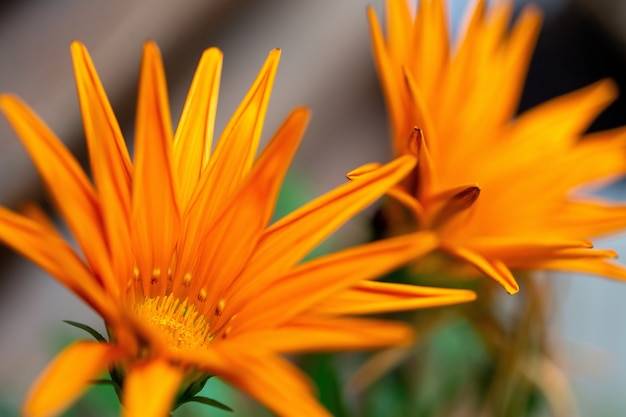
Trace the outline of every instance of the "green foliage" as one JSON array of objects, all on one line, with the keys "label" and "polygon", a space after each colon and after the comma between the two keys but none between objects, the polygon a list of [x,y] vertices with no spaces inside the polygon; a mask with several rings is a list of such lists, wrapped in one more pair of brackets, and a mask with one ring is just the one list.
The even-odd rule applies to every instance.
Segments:
[{"label": "green foliage", "polygon": [[92,336],[99,342],[107,342],[107,340],[97,331],[91,327],[85,324],[68,320],[63,320],[63,322],[70,325],[78,328],[83,330],[88,333]]},{"label": "green foliage", "polygon": [[320,402],[325,405],[334,417],[345,417],[350,416],[345,407],[342,395],[342,390],[336,356],[331,354],[311,354],[302,358],[300,365],[308,374],[318,389],[318,393]]}]

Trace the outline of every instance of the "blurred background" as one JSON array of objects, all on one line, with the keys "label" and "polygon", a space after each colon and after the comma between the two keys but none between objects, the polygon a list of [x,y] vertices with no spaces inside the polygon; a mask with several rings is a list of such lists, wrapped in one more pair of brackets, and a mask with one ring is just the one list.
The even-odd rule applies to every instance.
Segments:
[{"label": "blurred background", "polygon": [[[287,191],[291,202],[304,202],[344,182],[346,172],[366,162],[390,160],[386,116],[372,59],[365,9],[370,4],[382,12],[382,1],[346,0],[335,1],[251,0],[150,0],[87,2],[76,0],[0,1],[0,92],[15,93],[28,103],[82,161],[85,153],[82,126],[75,91],[69,49],[71,40],[80,40],[87,46],[129,143],[132,138],[137,79],[142,43],[151,38],[161,47],[168,80],[173,118],[176,122],[196,64],[204,48],[216,45],[225,53],[217,123],[219,133],[245,93],[270,50],[279,46],[283,52],[263,135],[267,140],[294,106],[303,104],[314,110],[310,128],[292,166]],[[626,285],[592,277],[563,275],[552,276],[558,286],[553,319],[555,340],[563,347],[563,364],[571,374],[582,415],[607,416],[626,415],[626,399],[622,392],[626,382],[626,330],[620,325],[626,315]],[[66,318],[102,328],[98,318],[52,279],[3,247],[0,257],[0,417],[16,415],[24,395],[40,371],[64,345],[85,335],[60,322]],[[520,108],[525,108],[607,76],[616,79],[622,91],[626,91],[626,2],[619,0],[545,0],[535,2],[545,11],[545,20]],[[44,194],[35,170],[4,118],[0,118],[0,204],[13,208],[28,200],[44,201]],[[339,247],[367,239],[367,212],[343,228],[328,245]],[[621,98],[593,125],[596,130],[626,124],[626,100]],[[450,21],[458,25],[467,1],[451,0]],[[597,243],[597,247],[614,247],[626,258],[626,240],[619,237]],[[626,187],[619,183],[606,192],[617,199],[626,199]],[[97,392],[92,401],[103,401]],[[75,415],[91,415],[83,409]]]}]

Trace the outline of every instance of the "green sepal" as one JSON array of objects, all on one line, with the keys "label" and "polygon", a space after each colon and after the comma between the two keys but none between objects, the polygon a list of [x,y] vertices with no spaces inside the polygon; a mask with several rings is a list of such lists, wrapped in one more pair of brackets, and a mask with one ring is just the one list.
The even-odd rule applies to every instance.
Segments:
[{"label": "green sepal", "polygon": [[194,396],[187,400],[186,402],[195,402],[214,407],[220,409],[224,411],[233,412],[234,410],[228,406],[216,400],[207,397],[199,396]]},{"label": "green sepal", "polygon": [[85,324],[80,323],[68,320],[63,320],[63,322],[70,325],[78,328],[85,331],[95,338],[98,342],[102,342],[106,343],[107,342],[105,338],[97,331],[91,327]]},{"label": "green sepal", "polygon": [[99,385],[110,385],[115,386],[118,384],[114,381],[109,379],[97,379],[99,380],[95,380],[89,381],[92,383],[90,384]]},{"label": "green sepal", "polygon": [[196,395],[203,390],[209,379],[213,377],[213,375],[207,375],[197,379],[184,390],[178,397],[173,408],[175,410],[184,404],[191,402],[195,402],[214,407],[226,411],[232,412],[233,410],[228,406],[216,400],[207,397]]},{"label": "green sepal", "polygon": [[175,404],[173,408],[174,410],[189,401],[195,396],[203,389],[207,382],[207,381],[213,376],[209,375],[196,380],[192,384],[188,385],[186,389],[178,395]]}]

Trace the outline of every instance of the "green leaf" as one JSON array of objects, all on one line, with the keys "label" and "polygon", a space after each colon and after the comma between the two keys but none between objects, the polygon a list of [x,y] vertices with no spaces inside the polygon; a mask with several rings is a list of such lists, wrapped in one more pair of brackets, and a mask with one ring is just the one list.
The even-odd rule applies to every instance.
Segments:
[{"label": "green leaf", "polygon": [[233,412],[233,409],[226,405],[216,400],[206,397],[200,396],[190,397],[186,402],[195,402],[214,407],[225,411],[232,412]]},{"label": "green leaf", "polygon": [[104,342],[106,343],[107,341],[100,333],[91,327],[85,324],[80,323],[68,320],[63,320],[63,322],[70,325],[78,328],[85,331],[91,335],[99,342]]}]

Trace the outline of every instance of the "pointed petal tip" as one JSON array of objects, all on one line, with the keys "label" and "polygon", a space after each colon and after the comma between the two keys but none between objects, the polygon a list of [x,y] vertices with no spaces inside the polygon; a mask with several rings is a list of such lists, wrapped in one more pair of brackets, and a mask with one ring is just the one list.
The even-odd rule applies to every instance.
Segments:
[{"label": "pointed petal tip", "polygon": [[510,282],[499,282],[499,283],[506,291],[509,295],[514,295],[519,292],[520,289],[518,283],[514,280]]},{"label": "pointed petal tip", "polygon": [[221,61],[223,58],[223,52],[217,47],[210,47],[206,49],[205,49],[202,54],[201,61],[205,59],[218,59]]},{"label": "pointed petal tip", "polygon": [[603,97],[605,102],[608,104],[616,100],[618,96],[619,92],[619,87],[617,83],[614,79],[610,78],[603,78],[590,85],[588,89],[591,89],[593,94],[597,95],[599,97]]},{"label": "pointed petal tip", "polygon": [[4,112],[8,112],[10,107],[14,105],[22,103],[21,102],[21,100],[16,96],[12,94],[4,93],[0,95],[0,107]]},{"label": "pointed petal tip", "polygon": [[407,140],[407,150],[411,155],[418,156],[421,146],[423,146],[423,141],[424,141],[422,129],[415,126],[412,130]]},{"label": "pointed petal tip", "polygon": [[351,171],[346,174],[346,178],[350,180],[355,180],[374,171],[382,166],[382,164],[375,162],[371,163],[368,163],[360,166]]},{"label": "pointed petal tip", "polygon": [[73,54],[75,52],[86,51],[87,48],[86,47],[83,43],[77,40],[73,40],[70,45],[70,49]]},{"label": "pointed petal tip", "polygon": [[411,155],[404,155],[384,165],[377,162],[367,163],[360,166],[354,169],[346,174],[346,178],[350,180],[355,180],[366,176],[375,172],[379,169],[392,164],[398,165],[399,169],[404,169],[408,171],[412,169],[415,165],[417,161],[415,157]]},{"label": "pointed petal tip", "polygon": [[299,117],[306,118],[306,123],[310,119],[312,112],[310,108],[306,106],[298,106],[293,109],[291,113],[291,117]]},{"label": "pointed petal tip", "polygon": [[144,56],[152,58],[159,58],[160,60],[161,54],[160,50],[159,48],[155,41],[149,40],[148,40],[144,42],[143,47],[143,52]]},{"label": "pointed petal tip", "polygon": [[278,61],[280,59],[282,52],[283,51],[279,48],[273,48],[268,55],[268,60],[274,60]]}]

